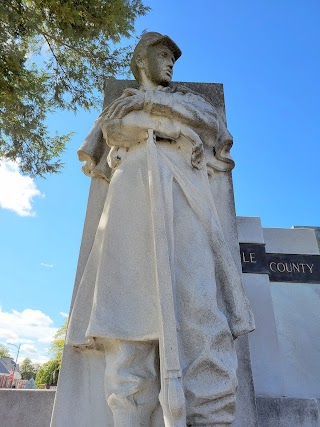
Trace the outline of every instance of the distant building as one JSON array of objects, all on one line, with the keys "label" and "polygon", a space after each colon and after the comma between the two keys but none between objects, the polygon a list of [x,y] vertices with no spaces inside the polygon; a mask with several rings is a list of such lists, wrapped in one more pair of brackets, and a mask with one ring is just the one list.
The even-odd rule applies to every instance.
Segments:
[{"label": "distant building", "polygon": [[[14,362],[14,360],[9,357],[1,357],[0,360],[0,388],[6,388],[11,387],[12,379],[15,379],[14,380],[14,384],[18,383],[21,378],[20,370],[19,369],[19,365]],[[14,377],[12,378],[12,377],[13,372],[14,373]]]}]

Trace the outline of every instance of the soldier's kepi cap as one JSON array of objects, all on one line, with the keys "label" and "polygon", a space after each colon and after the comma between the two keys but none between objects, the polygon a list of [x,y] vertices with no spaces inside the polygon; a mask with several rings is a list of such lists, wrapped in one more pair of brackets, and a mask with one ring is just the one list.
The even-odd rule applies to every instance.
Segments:
[{"label": "soldier's kepi cap", "polygon": [[131,64],[131,69],[136,79],[138,80],[139,72],[136,62],[136,58],[139,54],[143,58],[146,54],[148,46],[164,45],[168,47],[172,52],[176,61],[180,57],[182,53],[180,49],[174,41],[169,37],[156,32],[148,32],[143,34],[140,40],[136,46],[134,50],[132,59]]}]

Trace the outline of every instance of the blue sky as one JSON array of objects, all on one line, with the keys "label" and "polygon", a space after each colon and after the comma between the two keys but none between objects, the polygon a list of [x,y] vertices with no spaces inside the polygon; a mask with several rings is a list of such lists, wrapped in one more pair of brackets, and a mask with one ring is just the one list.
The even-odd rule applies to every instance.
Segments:
[{"label": "blue sky", "polygon": [[[170,35],[181,48],[183,55],[175,65],[174,81],[216,82],[224,84],[228,126],[234,137],[233,156],[237,164],[233,174],[237,215],[260,216],[265,227],[290,227],[294,225],[319,225],[319,158],[320,128],[319,124],[320,74],[320,3],[316,0],[299,1],[295,0],[210,0],[186,1],[149,0],[152,11],[137,22],[137,34],[144,29]],[[98,112],[80,112],[76,114],[61,112],[49,117],[48,121],[51,131],[76,132],[63,157],[65,168],[61,174],[33,181],[21,178],[16,165],[0,167],[1,292],[0,301],[0,343],[22,343],[21,359],[28,356],[34,361],[43,361],[48,358],[46,351],[53,333],[63,322],[69,307],[77,261],[89,187],[89,179],[82,174],[76,151],[92,125]],[[14,356],[16,350],[9,346]]]}]

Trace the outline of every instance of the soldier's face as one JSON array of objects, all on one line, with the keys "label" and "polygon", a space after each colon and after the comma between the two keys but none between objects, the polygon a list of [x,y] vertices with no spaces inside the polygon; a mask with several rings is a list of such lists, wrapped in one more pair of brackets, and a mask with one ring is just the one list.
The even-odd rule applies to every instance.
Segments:
[{"label": "soldier's face", "polygon": [[173,73],[173,68],[175,60],[174,56],[172,52],[167,46],[163,45],[157,45],[155,46],[149,46],[145,63],[145,67],[146,75],[150,81],[159,85],[165,86],[169,84],[172,79]]}]

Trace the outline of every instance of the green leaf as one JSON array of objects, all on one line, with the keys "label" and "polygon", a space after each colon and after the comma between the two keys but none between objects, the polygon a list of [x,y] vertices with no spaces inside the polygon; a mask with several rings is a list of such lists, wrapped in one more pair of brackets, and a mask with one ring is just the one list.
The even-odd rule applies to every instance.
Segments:
[{"label": "green leaf", "polygon": [[52,136],[44,123],[48,114],[60,109],[74,111],[101,107],[104,82],[106,78],[114,77],[128,71],[131,51],[131,47],[116,46],[121,40],[132,36],[136,19],[148,12],[149,8],[143,5],[142,0],[11,0],[0,4],[0,159],[19,160],[22,172],[34,176],[44,176],[48,173],[55,173],[61,170],[62,164],[59,158],[72,134]]}]

